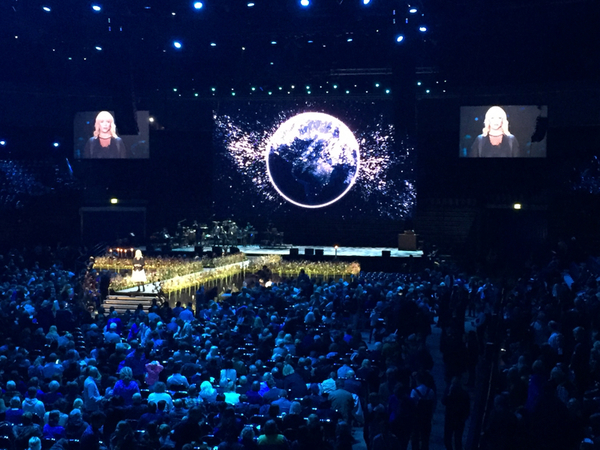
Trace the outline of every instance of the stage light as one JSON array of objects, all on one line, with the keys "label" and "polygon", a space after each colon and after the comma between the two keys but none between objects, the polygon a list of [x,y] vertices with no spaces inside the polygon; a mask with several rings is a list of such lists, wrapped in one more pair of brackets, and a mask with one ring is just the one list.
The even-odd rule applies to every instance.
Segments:
[{"label": "stage light", "polygon": [[6,141],[4,140],[0,140],[0,146],[4,146],[6,145]]},{"label": "stage light", "polygon": [[46,12],[51,12],[51,8],[48,6],[43,6],[42,9]]},{"label": "stage light", "polygon": [[197,1],[193,3],[193,5],[194,9],[199,10],[203,8],[203,3],[199,1]]},{"label": "stage light", "polygon": [[58,142],[54,142],[52,145],[56,148],[58,148],[60,145],[60,143]]},{"label": "stage light", "polygon": [[149,122],[152,123],[156,120],[152,117],[149,117]]},{"label": "stage light", "polygon": [[425,26],[420,26],[419,29],[420,32],[425,32],[427,31],[427,27]]},{"label": "stage light", "polygon": [[367,5],[371,3],[369,2],[372,0],[362,0],[363,5]]},{"label": "stage light", "polygon": [[347,41],[347,42],[351,42],[354,40],[352,38],[348,38]]},{"label": "stage light", "polygon": [[173,47],[177,49],[181,49],[182,47],[182,46],[181,42],[177,41],[173,41]]},{"label": "stage light", "polygon": [[212,42],[210,44],[211,47],[216,47],[216,43]]},{"label": "stage light", "polygon": [[428,88],[425,92],[427,93],[425,94],[429,94],[430,92],[430,91]]},{"label": "stage light", "polygon": [[119,200],[116,198],[111,198],[110,201],[110,203],[114,205],[114,204],[118,204]]},{"label": "stage light", "polygon": [[403,42],[404,40],[404,35],[398,35],[396,38],[396,42],[399,43]]},{"label": "stage light", "polygon": [[414,14],[418,13],[417,12],[417,8],[413,8],[415,7],[409,9],[409,13]]},{"label": "stage light", "polygon": [[301,0],[300,2],[301,6],[306,7],[308,7],[310,5],[310,1],[308,0]]},{"label": "stage light", "polygon": [[95,12],[100,12],[102,9],[103,8],[99,5],[96,4],[92,5],[92,10]]},{"label": "stage light", "polygon": [[255,3],[253,2],[250,2],[246,5],[250,8],[255,6]]},{"label": "stage light", "polygon": [[422,84],[421,80],[420,82],[419,80],[417,83],[418,86],[421,86]]},{"label": "stage light", "polygon": [[513,209],[518,210],[522,209],[522,205],[520,203],[516,203],[513,205]]},{"label": "stage light", "polygon": [[102,47],[98,46],[97,46],[94,48],[98,51],[102,51]]},{"label": "stage light", "polygon": [[379,83],[375,83],[375,87],[378,87],[376,88],[380,87],[380,84]]},{"label": "stage light", "polygon": [[271,41],[271,45],[276,45],[277,43],[277,41]]}]

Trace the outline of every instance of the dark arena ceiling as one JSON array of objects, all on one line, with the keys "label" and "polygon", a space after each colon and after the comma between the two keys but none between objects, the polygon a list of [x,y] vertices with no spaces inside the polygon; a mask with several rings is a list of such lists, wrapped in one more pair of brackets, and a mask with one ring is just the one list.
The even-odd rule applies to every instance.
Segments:
[{"label": "dark arena ceiling", "polygon": [[[409,2],[385,0],[329,0],[311,0],[306,8],[297,0],[203,0],[200,10],[190,0],[100,0],[96,2],[76,0],[4,0],[0,5],[0,52],[4,66],[0,76],[1,90],[48,91],[82,95],[109,95],[116,89],[141,97],[168,92],[183,96],[207,97],[250,92],[250,86],[259,86],[278,95],[277,88],[286,85],[332,82],[351,79],[354,84],[377,78],[384,83],[398,73],[422,74],[433,90],[436,82],[447,81],[444,92],[452,86],[469,86],[580,81],[594,81],[598,75],[598,1],[506,0],[487,2],[474,0]],[[443,94],[440,88],[432,94]]]}]

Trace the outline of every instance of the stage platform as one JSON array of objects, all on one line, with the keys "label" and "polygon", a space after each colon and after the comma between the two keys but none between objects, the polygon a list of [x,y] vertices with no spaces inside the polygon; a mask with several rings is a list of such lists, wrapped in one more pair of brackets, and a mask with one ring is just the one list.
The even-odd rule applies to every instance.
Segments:
[{"label": "stage platform", "polygon": [[[379,247],[338,247],[336,252],[336,248],[332,246],[296,246],[288,245],[269,247],[265,247],[257,245],[251,245],[249,246],[236,246],[239,250],[249,256],[257,256],[273,254],[285,256],[290,254],[290,249],[298,249],[298,253],[297,257],[307,256],[314,257],[317,250],[322,250],[324,257],[330,258],[336,256],[346,258],[361,258],[368,257],[381,258],[385,251],[390,251],[389,257],[393,258],[422,257],[424,253],[420,250],[416,251],[397,250],[397,248]],[[193,253],[197,250],[193,247],[172,248],[172,253]],[[204,247],[204,253],[211,253],[212,247]],[[305,252],[309,248],[309,253]],[[312,248],[312,255],[310,252]]]}]

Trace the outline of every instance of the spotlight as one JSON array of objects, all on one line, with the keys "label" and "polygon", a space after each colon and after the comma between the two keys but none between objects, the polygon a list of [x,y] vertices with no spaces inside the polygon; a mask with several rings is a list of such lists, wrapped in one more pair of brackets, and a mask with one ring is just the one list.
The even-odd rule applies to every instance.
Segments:
[{"label": "spotlight", "polygon": [[110,201],[110,203],[114,205],[114,204],[118,204],[119,200],[116,198],[111,198]]},{"label": "spotlight", "polygon": [[367,5],[371,3],[369,2],[372,0],[362,0],[363,5]]},{"label": "spotlight", "polygon": [[301,6],[306,7],[308,7],[310,4],[310,0],[301,0],[300,2]]},{"label": "spotlight", "polygon": [[98,46],[95,46],[95,49],[98,51],[102,51],[102,47]]},{"label": "spotlight", "polygon": [[513,207],[515,210],[519,210],[522,209],[522,205],[519,203],[515,203],[513,206]]},{"label": "spotlight", "polygon": [[401,34],[396,37],[396,42],[399,43],[403,42],[404,40],[404,35]]},{"label": "spotlight", "polygon": [[217,44],[213,42],[211,42],[210,45],[212,47],[216,47]]},{"label": "spotlight", "polygon": [[4,140],[0,140],[0,146],[4,146],[6,145],[6,141]]},{"label": "spotlight", "polygon": [[56,149],[57,148],[60,146],[60,143],[58,142],[54,142],[53,145]]},{"label": "spotlight", "polygon": [[193,3],[193,5],[194,9],[199,10],[203,8],[203,3],[199,1],[197,1]]},{"label": "spotlight", "polygon": [[103,8],[99,5],[96,4],[92,5],[92,10],[95,12],[100,12],[102,9]]},{"label": "spotlight", "polygon": [[254,2],[250,2],[247,4],[247,8],[248,7],[250,8],[255,6],[255,3]]},{"label": "spotlight", "polygon": [[409,12],[411,14],[416,14],[417,12],[417,8],[413,8],[415,7],[411,8],[410,7]]},{"label": "spotlight", "polygon": [[182,46],[181,42],[177,41],[174,41],[173,43],[173,47],[177,49],[181,49],[182,47]]},{"label": "spotlight", "polygon": [[51,12],[51,8],[48,6],[43,6],[42,9],[46,12]]},{"label": "spotlight", "polygon": [[425,26],[420,26],[419,29],[420,32],[425,32],[427,31],[427,27]]}]

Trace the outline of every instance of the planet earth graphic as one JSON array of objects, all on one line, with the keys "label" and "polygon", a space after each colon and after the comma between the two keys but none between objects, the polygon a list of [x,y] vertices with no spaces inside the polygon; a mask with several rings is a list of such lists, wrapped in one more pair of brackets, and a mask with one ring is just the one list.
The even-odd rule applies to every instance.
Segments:
[{"label": "planet earth graphic", "polygon": [[266,152],[267,171],[272,184],[279,194],[288,201],[298,206],[308,208],[318,208],[327,206],[341,199],[352,187],[358,175],[360,162],[359,144],[350,129],[338,119],[328,114],[315,112],[305,112],[292,117],[280,125],[269,141]]}]

